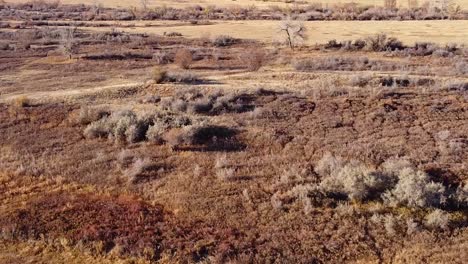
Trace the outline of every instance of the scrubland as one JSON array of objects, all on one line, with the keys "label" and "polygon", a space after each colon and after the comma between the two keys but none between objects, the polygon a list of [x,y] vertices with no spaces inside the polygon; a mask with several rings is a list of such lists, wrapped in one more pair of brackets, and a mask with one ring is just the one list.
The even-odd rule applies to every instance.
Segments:
[{"label": "scrubland", "polygon": [[[343,37],[338,34],[326,40],[314,34],[314,28],[296,20],[260,21],[273,26],[279,41],[241,37],[222,24],[252,23],[256,21],[211,21],[220,31],[210,35],[194,34],[189,25],[209,23],[203,18],[195,22],[154,20],[142,21],[72,21],[67,17],[73,12],[51,19],[27,20],[29,14],[48,13],[15,6],[15,12],[0,10],[5,16],[0,36],[0,263],[462,263],[466,262],[468,249],[468,52],[463,37],[446,36],[445,40],[435,43],[421,34],[419,41],[404,38],[404,34],[371,32]],[[432,21],[463,26],[465,21]],[[188,30],[178,30],[177,22]]]}]

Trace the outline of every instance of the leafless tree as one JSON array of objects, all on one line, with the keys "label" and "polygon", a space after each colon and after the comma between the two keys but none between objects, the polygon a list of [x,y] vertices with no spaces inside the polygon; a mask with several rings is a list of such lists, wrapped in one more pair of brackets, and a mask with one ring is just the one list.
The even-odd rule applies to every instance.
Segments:
[{"label": "leafless tree", "polygon": [[302,23],[298,21],[294,21],[288,18],[288,19],[281,21],[280,25],[279,26],[279,30],[284,33],[284,42],[293,50],[297,45],[301,43],[305,40],[307,39],[307,30],[303,23]]},{"label": "leafless tree", "polygon": [[141,5],[144,11],[146,11],[148,8],[149,0],[140,0]]},{"label": "leafless tree", "polygon": [[74,28],[66,28],[62,30],[61,34],[60,47],[63,53],[71,59],[75,51],[76,47],[75,35],[76,31],[76,27],[72,27]]},{"label": "leafless tree", "polygon": [[384,7],[387,9],[395,9],[397,6],[397,0],[384,0]]}]

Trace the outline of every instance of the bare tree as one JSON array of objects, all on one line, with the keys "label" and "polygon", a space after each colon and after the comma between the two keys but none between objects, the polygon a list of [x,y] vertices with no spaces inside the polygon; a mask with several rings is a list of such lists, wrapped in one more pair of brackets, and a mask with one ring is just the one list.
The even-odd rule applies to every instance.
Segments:
[{"label": "bare tree", "polygon": [[302,23],[298,21],[292,21],[292,20],[288,18],[288,19],[281,21],[280,25],[279,26],[279,30],[284,33],[284,42],[293,50],[297,45],[301,43],[305,40],[307,39],[307,32],[306,28],[303,23]]},{"label": "bare tree", "polygon": [[141,5],[144,11],[146,11],[148,8],[149,0],[140,0]]},{"label": "bare tree", "polygon": [[419,5],[418,0],[408,0],[408,8],[413,9],[419,8],[418,7]]},{"label": "bare tree", "polygon": [[396,8],[397,6],[397,0],[384,0],[384,6],[386,9],[390,9],[391,10]]},{"label": "bare tree", "polygon": [[76,48],[76,44],[75,37],[76,27],[72,28],[66,28],[62,30],[61,34],[60,47],[63,53],[70,58],[71,60]]}]

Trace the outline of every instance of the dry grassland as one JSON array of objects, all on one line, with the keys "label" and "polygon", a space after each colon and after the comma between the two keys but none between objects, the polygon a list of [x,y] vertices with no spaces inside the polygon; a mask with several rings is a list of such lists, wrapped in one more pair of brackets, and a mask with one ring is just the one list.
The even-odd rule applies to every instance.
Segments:
[{"label": "dry grassland", "polygon": [[[256,6],[262,8],[266,8],[270,6],[280,6],[282,7],[298,5],[300,6],[309,4],[320,3],[325,7],[332,6],[337,3],[355,3],[372,6],[384,6],[384,0],[343,0],[339,1],[329,0],[304,0],[293,2],[295,1],[269,0],[202,0],[198,1],[184,0],[148,0],[148,7],[154,7],[166,5],[166,6],[182,8],[197,5],[205,6],[212,5],[225,7],[234,6]],[[131,7],[141,7],[140,1],[134,0],[61,0],[62,3],[67,4],[91,4],[100,3],[107,7],[122,7],[126,8]],[[455,0],[456,3],[463,7],[468,7],[468,0]],[[408,1],[401,0],[397,2],[397,6],[407,7]],[[20,0],[16,1],[8,0],[6,2],[25,2],[28,0]],[[420,1],[421,5],[424,1]]]},{"label": "dry grassland", "polygon": [[[392,37],[396,37],[405,43],[410,45],[416,42],[421,42],[428,41],[440,44],[457,43],[464,44],[468,44],[468,35],[466,31],[468,24],[468,20],[458,21],[445,20],[447,21],[309,21],[304,23],[308,31],[308,39],[303,43],[307,45],[322,44],[334,39],[340,41],[357,39],[380,33],[385,33]],[[213,21],[207,25],[195,25],[173,21],[155,21],[153,22],[139,22],[133,23],[136,27],[115,28],[122,31],[136,33],[162,34],[172,32],[179,32],[185,37],[191,38],[212,37],[220,35],[229,35],[236,38],[257,40],[271,43],[279,41],[279,21]],[[93,28],[96,30],[107,30],[100,28]]]}]

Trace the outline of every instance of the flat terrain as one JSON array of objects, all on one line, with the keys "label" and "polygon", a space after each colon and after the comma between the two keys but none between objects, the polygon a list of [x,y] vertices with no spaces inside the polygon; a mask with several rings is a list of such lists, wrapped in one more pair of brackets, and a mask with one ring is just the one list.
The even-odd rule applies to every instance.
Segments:
[{"label": "flat terrain", "polygon": [[[468,34],[466,34],[466,28],[468,28],[468,20],[458,21],[444,20],[446,21],[315,21],[303,22],[308,31],[308,39],[303,43],[308,45],[319,44],[323,44],[333,39],[340,41],[357,39],[380,33],[385,33],[389,36],[396,37],[407,44],[412,44],[429,40],[435,43],[442,44],[453,43],[468,44]],[[187,23],[172,21],[155,21],[153,22],[138,22],[126,23],[137,26],[133,28],[131,27],[119,28],[117,25],[116,29],[127,32],[136,33],[141,33],[160,34],[172,32],[178,32],[189,38],[212,37],[229,33],[230,36],[243,39],[249,39],[267,42],[279,42],[279,21],[212,21],[207,25],[194,25]],[[100,28],[95,28],[95,30],[107,30]]]},{"label": "flat terrain", "polygon": [[40,20],[23,20],[37,11],[20,12],[8,10],[9,19],[0,27],[0,263],[133,263],[137,264],[166,263],[465,263],[468,256],[468,56],[467,21],[371,21],[307,22],[308,39],[300,42],[297,35],[290,43],[276,29],[280,21],[169,21],[165,20],[127,21],[64,21],[59,14],[52,20],[44,19],[53,12],[42,11]]}]

